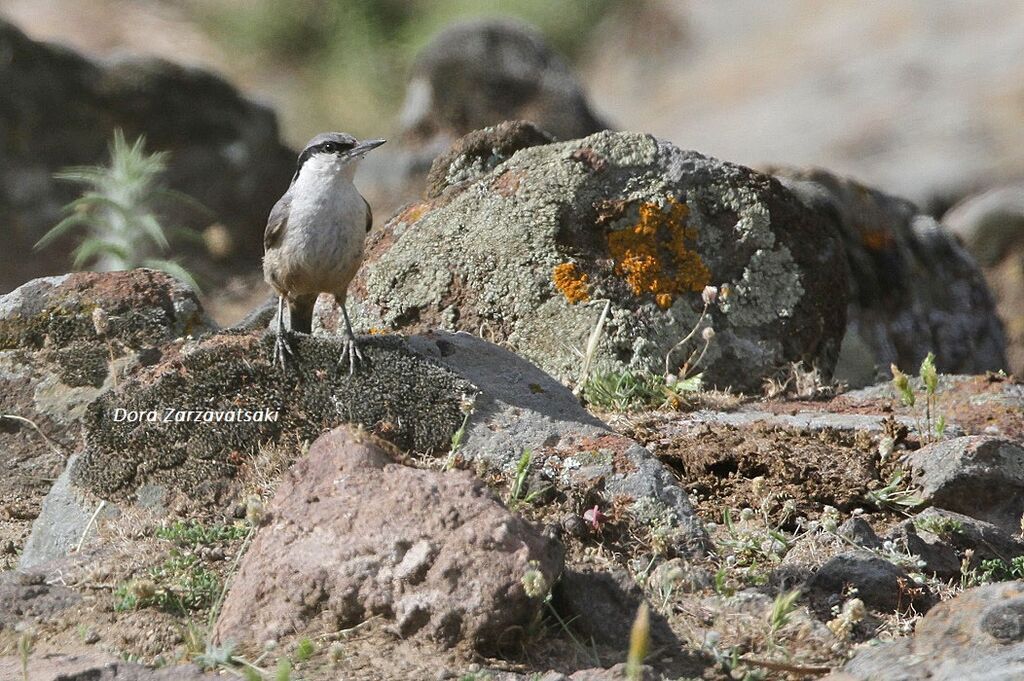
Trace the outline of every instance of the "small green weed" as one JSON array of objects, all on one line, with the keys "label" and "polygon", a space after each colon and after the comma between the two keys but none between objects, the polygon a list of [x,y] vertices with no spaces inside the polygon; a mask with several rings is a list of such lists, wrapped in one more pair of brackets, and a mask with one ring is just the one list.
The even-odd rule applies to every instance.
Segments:
[{"label": "small green weed", "polygon": [[148,607],[182,615],[211,607],[220,595],[220,581],[217,575],[204,567],[199,558],[173,550],[169,558],[159,565],[149,570],[148,578],[135,580],[115,589],[115,611],[125,611]]},{"label": "small green weed", "polygon": [[[919,369],[920,382],[924,390],[924,420],[923,425],[919,419],[917,429],[925,443],[943,439],[947,425],[945,417],[941,415],[936,416],[937,392],[939,376],[936,367],[934,353],[929,352],[923,361]],[[892,383],[904,406],[913,408],[917,402],[917,397],[911,382],[911,377],[901,371],[894,363],[890,368],[893,376]]]},{"label": "small green weed", "polygon": [[893,474],[886,485],[876,490],[870,490],[865,495],[866,499],[880,509],[886,509],[904,512],[918,506],[923,503],[922,498],[905,483],[905,474],[898,471]]},{"label": "small green weed", "polygon": [[673,394],[666,386],[664,377],[648,372],[627,371],[617,372],[600,372],[592,374],[584,385],[583,396],[587,403],[599,409],[621,412],[659,408],[667,403]]},{"label": "small green weed", "polygon": [[315,654],[317,647],[313,640],[307,637],[303,637],[299,641],[296,647],[294,657],[297,662],[303,662],[307,661]]},{"label": "small green weed", "polygon": [[955,519],[941,516],[930,516],[928,517],[918,517],[913,520],[916,529],[928,532],[940,536],[948,536],[956,534],[961,534],[963,531],[963,523]]},{"label": "small green weed", "polygon": [[229,541],[244,539],[250,528],[241,524],[224,525],[220,524],[206,525],[198,521],[192,520],[190,521],[177,521],[166,527],[158,528],[155,532],[155,537],[170,541],[181,547],[195,547]]}]

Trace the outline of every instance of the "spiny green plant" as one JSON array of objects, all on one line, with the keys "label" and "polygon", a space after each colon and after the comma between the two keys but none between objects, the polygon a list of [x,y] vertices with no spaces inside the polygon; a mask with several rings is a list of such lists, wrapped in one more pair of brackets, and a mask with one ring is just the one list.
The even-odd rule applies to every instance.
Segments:
[{"label": "spiny green plant", "polygon": [[801,594],[800,590],[796,589],[788,592],[778,594],[774,600],[768,619],[769,627],[769,641],[770,645],[774,645],[776,635],[778,631],[789,623],[792,612],[796,609],[797,600]]},{"label": "spiny green plant", "polygon": [[182,554],[175,550],[166,561],[149,570],[147,578],[139,579],[119,587],[114,591],[116,612],[152,607],[168,612],[182,614],[211,607],[219,597],[221,590],[220,581],[216,574],[205,568],[196,556]]},{"label": "spiny green plant", "polygon": [[110,164],[106,166],[74,166],[54,174],[57,179],[81,185],[84,189],[82,195],[64,207],[65,217],[36,243],[35,249],[41,249],[77,229],[83,230],[85,235],[73,252],[73,267],[109,271],[146,267],[163,271],[198,289],[196,282],[189,272],[175,261],[156,257],[170,248],[168,233],[196,238],[192,230],[170,229],[161,223],[155,212],[158,202],[176,201],[197,205],[194,200],[163,185],[161,178],[167,166],[168,152],[146,153],[144,135],[129,144],[121,130],[115,130],[110,149]]},{"label": "spiny green plant", "polygon": [[296,647],[294,658],[298,662],[304,662],[310,659],[316,651],[316,645],[313,640],[307,637],[303,637],[299,641]]}]

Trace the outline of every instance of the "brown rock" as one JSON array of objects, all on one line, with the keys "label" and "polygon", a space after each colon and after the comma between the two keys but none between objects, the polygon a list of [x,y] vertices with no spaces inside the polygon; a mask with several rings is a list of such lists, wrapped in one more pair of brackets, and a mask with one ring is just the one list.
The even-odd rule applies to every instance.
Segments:
[{"label": "brown rock", "polygon": [[[348,429],[338,428],[316,440],[307,457],[290,469],[269,508],[270,519],[257,534],[226,599],[214,632],[218,641],[261,641],[308,630],[316,620],[331,630],[353,626],[375,615],[392,619],[401,636],[425,635],[448,647],[464,639],[478,649],[493,648],[530,620],[562,567],[562,548],[509,511],[466,471],[442,473],[397,465],[378,447],[359,441]],[[544,583],[533,597],[525,592],[524,577],[533,570]]]}]

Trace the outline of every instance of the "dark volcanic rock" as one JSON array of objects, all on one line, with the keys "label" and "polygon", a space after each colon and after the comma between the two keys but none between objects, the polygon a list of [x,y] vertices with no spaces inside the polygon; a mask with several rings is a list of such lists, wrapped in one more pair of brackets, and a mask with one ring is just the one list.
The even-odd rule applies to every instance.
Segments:
[{"label": "dark volcanic rock", "polygon": [[850,269],[848,328],[837,376],[853,386],[868,385],[893,363],[905,371],[915,372],[928,352],[934,351],[939,372],[971,374],[1006,368],[1004,332],[981,270],[952,234],[910,202],[818,169],[769,168],[827,223],[833,224],[841,235]]},{"label": "dark volcanic rock", "polygon": [[857,596],[870,608],[883,612],[905,611],[913,606],[917,612],[924,612],[933,602],[932,595],[926,586],[914,582],[905,570],[871,553],[864,551],[855,551],[837,555],[824,564],[809,580],[807,586],[809,595],[819,616],[829,618],[832,607],[842,602],[844,590],[851,586],[857,588]]},{"label": "dark volcanic rock", "polygon": [[[685,494],[666,467],[636,442],[610,432],[605,424],[587,413],[568,390],[515,354],[468,335],[441,333],[415,337],[369,336],[362,341],[367,362],[352,377],[339,362],[341,343],[335,338],[300,336],[295,339],[296,363],[285,372],[271,363],[272,337],[257,334],[223,333],[173,347],[159,364],[139,369],[113,392],[94,400],[84,416],[85,447],[53,488],[34,527],[30,557],[23,556],[23,566],[67,553],[68,539],[81,531],[100,499],[160,508],[182,501],[190,505],[228,507],[236,497],[238,476],[259,446],[269,442],[295,448],[340,424],[357,424],[416,455],[448,455],[454,432],[465,425],[458,460],[505,478],[526,449],[535,453],[535,472],[546,475],[544,483],[566,493],[574,489],[600,490],[606,503],[623,503],[636,523],[661,525],[673,550],[687,554],[703,551],[705,536]],[[116,420],[119,414],[139,414],[142,418]]]},{"label": "dark volcanic rock", "polygon": [[[606,132],[570,142],[533,146],[517,151],[509,158],[485,158],[477,151],[445,158],[447,169],[436,165],[431,176],[448,180],[436,198],[406,209],[370,238],[367,259],[353,286],[360,324],[412,332],[430,328],[463,329],[506,343],[561,380],[578,380],[582,363],[578,354],[586,345],[608,298],[612,304],[594,361],[594,370],[648,369],[664,372],[665,355],[698,321],[705,284],[723,288],[702,327],[713,326],[716,333],[701,366],[706,384],[759,391],[765,378],[800,360],[830,374],[845,326],[847,282],[844,255],[832,229],[776,180],[751,170],[681,150],[646,134]],[[669,362],[676,367],[703,342],[699,333]]]},{"label": "dark volcanic rock", "polygon": [[214,632],[218,640],[261,642],[308,629],[317,618],[333,630],[353,626],[377,614],[394,620],[397,632],[404,637],[422,634],[448,647],[464,640],[481,650],[496,650],[532,619],[561,569],[563,548],[508,511],[468,471],[440,472],[417,469],[394,463],[383,450],[362,441],[348,430],[338,429],[318,439],[307,455],[289,471],[268,508],[269,516],[244,558],[223,607]]},{"label": "dark volcanic rock", "polygon": [[215,214],[201,216],[191,209],[169,216],[185,224],[201,227],[215,220],[225,224],[232,236],[235,256],[256,264],[263,248],[258,238],[274,201],[287,186],[295,158],[279,141],[275,117],[268,109],[243,99],[231,85],[213,74],[155,59],[125,58],[102,62],[92,61],[68,49],[31,40],[12,25],[0,20],[0,89],[4,94],[0,107],[0,158],[0,217],[7,239],[0,260],[0,291],[7,291],[27,279],[65,269],[62,257],[59,264],[32,255],[32,245],[59,219],[61,206],[77,195],[77,187],[54,180],[53,173],[67,166],[107,162],[107,146],[115,129],[121,128],[130,139],[145,133],[150,149],[172,152],[166,181],[174,188],[191,195]]}]

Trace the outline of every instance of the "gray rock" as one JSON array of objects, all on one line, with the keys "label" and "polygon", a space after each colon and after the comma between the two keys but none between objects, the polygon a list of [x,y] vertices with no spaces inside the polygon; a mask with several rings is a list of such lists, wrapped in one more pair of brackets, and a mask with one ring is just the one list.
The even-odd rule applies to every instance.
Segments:
[{"label": "gray rock", "polygon": [[842,671],[846,676],[833,675],[825,679],[847,678],[862,681],[882,679],[897,681],[1010,681],[1024,677],[1024,583],[1008,582],[973,588],[932,608],[918,624],[912,637],[861,648]]},{"label": "gray rock", "polygon": [[32,255],[32,245],[59,219],[61,206],[78,195],[76,186],[54,180],[53,173],[67,166],[107,162],[107,146],[115,129],[122,129],[130,139],[145,133],[150,150],[168,150],[172,154],[166,178],[170,185],[203,203],[214,215],[182,207],[166,216],[179,224],[204,227],[216,219],[227,227],[232,236],[232,255],[255,266],[262,251],[258,234],[274,201],[287,184],[294,167],[294,155],[280,143],[275,117],[270,110],[244,99],[231,85],[211,73],[155,59],[124,57],[101,62],[88,59],[65,47],[34,41],[6,21],[0,21],[0,53],[9,56],[0,63],[0,78],[7,102],[0,113],[0,128],[6,131],[0,142],[4,164],[0,174],[0,224],[13,225],[0,258],[0,291],[6,291],[30,278],[66,269],[66,249],[49,260]]},{"label": "gray rock", "polygon": [[1024,275],[1024,183],[995,188],[963,200],[942,216],[942,223],[963,241],[966,247],[981,265],[996,302],[996,307],[1005,325],[1008,345],[1007,352],[1010,371],[1019,376],[1024,374]]},{"label": "gray rock", "polygon": [[[95,652],[82,653],[49,653],[33,655],[29,658],[28,665],[31,681],[211,681],[220,677],[213,673],[202,673],[196,666],[191,664],[154,669],[125,661],[112,655]],[[22,660],[15,656],[0,657],[0,679],[22,679]]]},{"label": "gray rock", "polygon": [[95,533],[95,523],[118,515],[115,506],[100,507],[100,501],[91,498],[71,486],[70,471],[78,457],[73,456],[68,460],[68,465],[57,479],[44,499],[39,516],[33,521],[32,530],[17,563],[20,569],[28,569],[68,555],[79,546],[84,545]]},{"label": "gray rock", "polygon": [[525,119],[563,140],[582,137],[609,127],[593,112],[578,78],[565,60],[546,41],[539,31],[518,21],[492,18],[455,23],[437,34],[414,60],[399,121],[401,132],[395,140],[362,161],[356,179],[377,214],[386,217],[403,204],[421,199],[431,162],[456,139],[471,132],[509,120]]},{"label": "gray rock", "polygon": [[[13,629],[20,623],[28,621],[46,621],[58,613],[75,605],[82,600],[80,594],[70,588],[55,584],[47,584],[44,574],[37,572],[8,571],[0,574],[0,630]],[[0,678],[14,678],[1,675]]]},{"label": "gray rock", "polygon": [[910,202],[819,169],[768,168],[841,235],[850,269],[848,327],[836,377],[855,387],[867,385],[894,364],[906,371],[915,373],[928,351],[934,351],[939,372],[973,374],[1006,368],[1004,331],[981,270],[952,234]]},{"label": "gray rock", "polygon": [[[562,381],[578,381],[583,351],[608,299],[612,303],[594,359],[592,371],[650,370],[663,373],[666,353],[696,325],[702,308],[701,291],[709,283],[724,289],[700,326],[717,331],[701,365],[706,384],[760,391],[764,379],[798,361],[816,365],[828,377],[845,327],[846,270],[840,245],[819,217],[771,177],[680,149],[646,134],[602,132],[580,140],[522,148],[507,159],[483,159],[476,151],[451,158],[431,172],[448,183],[436,198],[403,211],[369,239],[367,257],[351,292],[359,325],[412,332],[436,328],[471,331],[508,345]],[[673,369],[704,342],[699,333],[673,354]]]},{"label": "gray rock", "polygon": [[983,267],[992,267],[1024,245],[1024,185],[1005,185],[963,199],[941,216],[943,225],[960,238],[966,247]]},{"label": "gray rock", "polygon": [[562,567],[562,547],[504,508],[470,473],[463,471],[440,472],[403,466],[347,429],[337,429],[316,440],[310,451],[286,475],[268,509],[269,517],[245,554],[213,632],[217,640],[256,643],[307,630],[317,618],[335,630],[356,625],[375,615],[389,618],[401,636],[423,635],[449,648],[462,640],[479,650],[498,650],[530,622]]},{"label": "gray rock", "polygon": [[998,559],[1008,562],[1017,556],[1024,555],[1024,542],[1017,532],[1012,533],[996,525],[961,514],[938,508],[928,508],[911,519],[919,536],[925,541],[942,543],[954,549],[961,555],[967,549],[974,551],[975,561]]},{"label": "gray rock", "polygon": [[1011,533],[1019,530],[1021,518],[1024,513],[1024,449],[1018,443],[989,436],[968,436],[941,441],[921,448],[911,455],[910,460],[913,483],[922,489],[923,499],[929,504],[992,523]]},{"label": "gray rock", "polygon": [[[924,612],[933,602],[933,596],[927,586],[914,582],[905,570],[871,553],[864,551],[855,551],[836,555],[820,567],[808,581],[807,588],[815,610],[822,617],[830,617],[832,607],[842,602],[844,590],[850,586],[857,588],[857,595],[869,608],[887,613],[906,610],[913,606],[917,612]],[[901,580],[905,588],[921,590],[914,595],[901,586]]]},{"label": "gray rock", "polygon": [[543,477],[561,491],[589,489],[601,482],[606,500],[624,496],[633,500],[629,508],[638,523],[663,526],[675,550],[688,555],[701,554],[708,548],[707,538],[687,496],[670,471],[647,450],[634,441],[611,432],[605,424],[587,412],[566,388],[534,365],[515,354],[466,333],[437,333],[409,338],[410,348],[460,374],[480,390],[466,425],[464,443],[457,452],[463,459],[483,463],[487,469],[512,474],[523,452],[530,449]]},{"label": "gray rock", "polygon": [[882,542],[877,535],[869,523],[864,519],[860,517],[851,517],[840,525],[836,531],[838,535],[845,538],[861,547],[869,549],[876,549],[881,548]]}]

